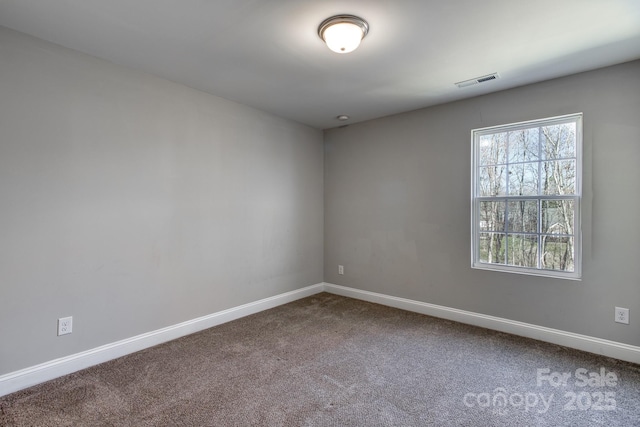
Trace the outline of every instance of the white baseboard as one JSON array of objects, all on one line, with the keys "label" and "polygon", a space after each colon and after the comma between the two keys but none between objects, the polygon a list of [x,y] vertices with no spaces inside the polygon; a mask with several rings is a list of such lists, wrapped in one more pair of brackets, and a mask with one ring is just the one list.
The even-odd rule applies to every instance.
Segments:
[{"label": "white baseboard", "polygon": [[506,319],[448,307],[356,289],[328,283],[324,283],[324,291],[335,294],[432,316],[534,339],[564,346],[617,359],[640,364],[640,347],[593,337]]},{"label": "white baseboard", "polygon": [[79,353],[57,359],[0,376],[0,396],[4,395],[71,373],[181,337],[218,325],[309,296],[322,292],[325,284],[321,283],[281,294],[184,322],[164,328],[105,345]]},{"label": "white baseboard", "polygon": [[639,364],[640,364],[640,347],[506,319],[367,291],[326,283],[321,283],[208,315],[68,356],[0,376],[0,396],[4,395],[132,353],[218,325],[265,310],[325,291],[335,294],[441,318],[539,340]]}]

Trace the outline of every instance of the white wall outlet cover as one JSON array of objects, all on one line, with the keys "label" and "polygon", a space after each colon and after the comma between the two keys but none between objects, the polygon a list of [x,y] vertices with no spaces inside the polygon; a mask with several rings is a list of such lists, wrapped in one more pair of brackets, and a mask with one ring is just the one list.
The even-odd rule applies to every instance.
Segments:
[{"label": "white wall outlet cover", "polygon": [[615,307],[615,322],[619,323],[628,324],[629,324],[629,309],[625,308]]},{"label": "white wall outlet cover", "polygon": [[58,321],[58,336],[64,335],[72,333],[72,317],[66,317],[64,318],[59,318]]}]

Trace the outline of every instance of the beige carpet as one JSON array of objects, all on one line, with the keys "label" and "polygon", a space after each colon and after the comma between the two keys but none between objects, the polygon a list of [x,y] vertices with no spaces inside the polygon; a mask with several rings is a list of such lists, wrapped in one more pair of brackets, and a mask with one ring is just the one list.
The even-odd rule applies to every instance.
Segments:
[{"label": "beige carpet", "polygon": [[5,426],[511,426],[640,426],[640,366],[540,342],[324,293],[210,329],[0,398],[0,425]]}]

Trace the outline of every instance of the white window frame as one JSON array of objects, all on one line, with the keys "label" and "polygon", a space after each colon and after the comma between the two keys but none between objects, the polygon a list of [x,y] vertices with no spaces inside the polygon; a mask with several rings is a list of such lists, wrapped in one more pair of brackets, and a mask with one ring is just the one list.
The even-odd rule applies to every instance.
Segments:
[{"label": "white window frame", "polygon": [[[581,208],[582,190],[582,152],[583,138],[582,113],[572,114],[476,129],[471,131],[472,160],[471,183],[471,233],[472,237],[471,246],[471,268],[487,270],[577,280],[581,280],[582,260]],[[533,196],[514,196],[504,195],[485,197],[479,197],[480,155],[479,141],[481,136],[551,125],[576,122],[576,147],[575,194],[570,196],[537,195]],[[505,264],[480,262],[480,203],[484,201],[533,200],[538,200],[537,233],[529,233],[538,235],[538,260],[541,259],[541,236],[545,235],[542,231],[541,210],[542,200],[568,198],[574,200],[574,255],[574,271],[566,271],[546,269],[542,268],[539,261],[537,268],[511,265]],[[509,163],[508,151],[505,156],[507,165],[516,163]],[[504,219],[506,224],[508,219]]]}]

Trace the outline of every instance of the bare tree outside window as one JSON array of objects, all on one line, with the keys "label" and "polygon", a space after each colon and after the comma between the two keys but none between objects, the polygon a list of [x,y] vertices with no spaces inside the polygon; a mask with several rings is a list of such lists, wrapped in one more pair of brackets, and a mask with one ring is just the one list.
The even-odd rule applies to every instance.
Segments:
[{"label": "bare tree outside window", "polygon": [[580,186],[581,114],[566,116],[472,131],[473,141],[473,234],[473,267],[575,278],[579,278],[579,225]]}]

